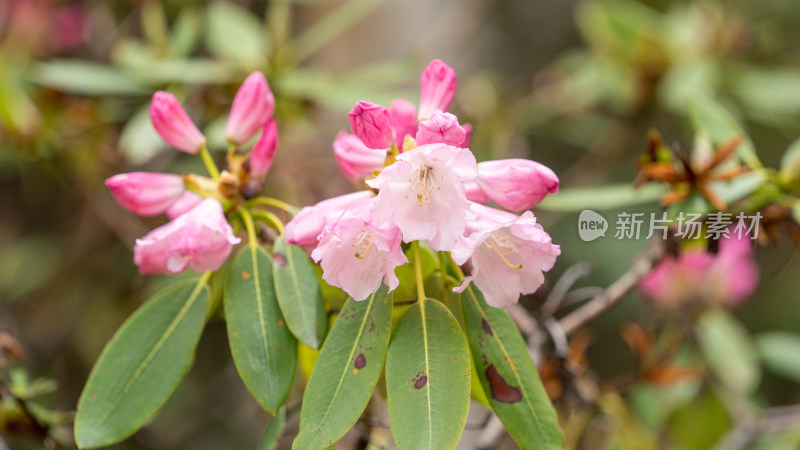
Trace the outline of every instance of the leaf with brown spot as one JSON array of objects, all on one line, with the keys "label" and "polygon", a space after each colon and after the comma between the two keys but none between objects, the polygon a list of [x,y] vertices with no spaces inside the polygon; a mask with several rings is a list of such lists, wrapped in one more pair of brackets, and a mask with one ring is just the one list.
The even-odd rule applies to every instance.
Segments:
[{"label": "leaf with brown spot", "polygon": [[386,383],[391,430],[398,447],[402,449],[451,449],[455,447],[463,430],[469,408],[471,368],[466,340],[459,323],[441,302],[431,299],[422,299],[408,309],[397,324],[392,336],[386,363]]},{"label": "leaf with brown spot", "polygon": [[[522,448],[537,449],[562,449],[564,445],[556,414],[544,388],[523,339],[506,310],[488,306],[479,290],[470,284],[461,295],[462,312],[466,331],[473,357],[478,358],[475,362],[483,389],[489,398],[492,407],[510,434]],[[484,323],[488,324],[495,333],[491,336],[486,333]]]},{"label": "leaf with brown spot", "polygon": [[[305,450],[328,447],[341,438],[356,422],[366,407],[382,371],[389,342],[392,302],[386,286],[382,286],[379,290],[364,301],[347,300],[342,309],[342,313],[334,324],[326,341],[322,348],[307,385],[302,404],[299,433],[294,443],[294,448]],[[370,333],[369,328],[379,331]]]}]

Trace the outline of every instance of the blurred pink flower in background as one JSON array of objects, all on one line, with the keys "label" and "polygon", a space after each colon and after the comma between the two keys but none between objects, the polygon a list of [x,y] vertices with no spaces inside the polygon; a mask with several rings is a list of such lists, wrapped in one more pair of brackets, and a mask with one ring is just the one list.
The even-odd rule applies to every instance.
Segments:
[{"label": "blurred pink flower in background", "polygon": [[752,256],[752,240],[746,235],[740,239],[733,237],[723,237],[719,243],[719,251],[715,254],[704,249],[694,247],[683,250],[678,257],[668,256],[661,260],[640,283],[640,288],[644,295],[655,305],[666,309],[674,309],[697,302],[733,306],[740,304],[752,294],[758,284],[759,274],[758,267]]}]

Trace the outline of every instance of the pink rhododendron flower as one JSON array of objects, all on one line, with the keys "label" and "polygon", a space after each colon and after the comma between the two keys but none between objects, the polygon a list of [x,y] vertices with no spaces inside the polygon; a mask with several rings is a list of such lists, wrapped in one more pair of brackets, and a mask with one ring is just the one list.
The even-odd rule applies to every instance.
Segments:
[{"label": "pink rhododendron flower", "polygon": [[274,113],[275,103],[274,96],[262,72],[255,71],[248,76],[235,95],[226,125],[225,133],[226,139],[239,145],[249,140],[258,130],[264,126]]},{"label": "pink rhododendron flower", "polygon": [[349,119],[353,133],[368,147],[374,149],[385,149],[391,147],[394,137],[388,110],[385,107],[368,102],[363,101],[359,101],[349,113]]},{"label": "pink rhododendron flower", "polygon": [[333,143],[333,148],[339,168],[344,175],[352,181],[373,175],[374,172],[383,169],[386,158],[386,151],[370,149],[357,136],[340,131]]},{"label": "pink rhododendron flower", "polygon": [[441,144],[430,144],[417,147],[398,156],[396,162],[382,170],[376,178],[368,181],[367,185],[380,190],[372,209],[375,217],[381,223],[392,222],[401,230],[404,241],[425,240],[435,250],[452,250],[457,238],[464,232],[468,206],[463,184],[476,176],[477,166],[474,156],[469,150]]},{"label": "pink rhododendron flower", "polygon": [[378,289],[383,281],[393,291],[400,283],[394,272],[395,267],[409,262],[402,251],[400,230],[390,224],[378,225],[368,218],[369,214],[368,209],[346,211],[341,217],[326,226],[319,238],[319,245],[312,251],[312,258],[323,268],[323,279],[330,284],[341,288],[356,300],[363,300]]},{"label": "pink rhododendron flower", "polygon": [[418,114],[418,120],[424,120],[430,118],[436,110],[447,111],[448,108],[455,94],[457,83],[457,79],[454,70],[439,60],[433,60],[424,71],[421,77],[421,96]]},{"label": "pink rhododendron flower", "polygon": [[534,161],[523,159],[506,159],[481,162],[478,166],[478,176],[475,181],[484,193],[492,200],[504,208],[517,211],[528,209],[542,201],[549,194],[558,192],[559,180],[553,171],[547,167]]},{"label": "pink rhododendron flower", "polygon": [[455,291],[462,292],[469,282],[473,282],[483,294],[487,303],[494,307],[505,307],[517,302],[520,295],[534,293],[544,282],[543,272],[551,270],[560,251],[560,247],[553,244],[550,237],[537,222],[532,212],[527,211],[521,216],[473,203],[469,207],[475,219],[469,222],[464,236],[460,238],[451,255],[457,264],[464,264],[470,258],[472,262],[472,272]]},{"label": "pink rhododendron flower", "polygon": [[668,256],[661,260],[640,283],[640,288],[647,298],[660,307],[667,309],[674,309],[697,302],[706,302],[732,306],[740,303],[750,296],[757,286],[759,276],[758,267],[751,255],[751,240],[747,235],[740,239],[732,236],[722,238],[719,243],[719,252],[715,254],[696,247],[683,250],[678,257]]},{"label": "pink rhododendron flower", "polygon": [[256,178],[263,178],[267,173],[271,167],[274,158],[276,153],[278,142],[278,131],[276,121],[270,118],[263,128],[262,134],[251,151],[250,162],[250,176]]},{"label": "pink rhododendron flower", "polygon": [[133,172],[116,175],[107,179],[105,183],[118,203],[127,209],[141,216],[154,216],[165,212],[184,192],[184,182],[179,175],[159,173],[139,172]]},{"label": "pink rhododendron flower", "polygon": [[467,138],[466,131],[459,124],[455,115],[436,110],[430,119],[420,121],[416,135],[416,140],[418,145],[442,143],[460,148]]},{"label": "pink rhododendron flower", "polygon": [[316,246],[318,242],[318,237],[322,232],[327,224],[337,219],[348,209],[359,206],[366,207],[371,203],[376,196],[370,191],[358,191],[353,193],[331,198],[320,202],[313,206],[303,208],[285,227],[284,234],[286,242],[306,247]]},{"label": "pink rhododendron flower", "polygon": [[398,149],[402,149],[403,141],[407,135],[414,137],[416,135],[417,127],[416,108],[413,103],[405,99],[396,99],[390,104],[389,113],[391,125],[394,130],[396,138],[395,142]]},{"label": "pink rhododendron flower", "polygon": [[173,94],[163,91],[159,91],[154,94],[150,109],[150,115],[153,126],[161,137],[171,145],[187,153],[196,154],[206,143],[206,139],[194,124]]},{"label": "pink rhododendron flower", "polygon": [[165,211],[167,216],[171,221],[180,216],[191,210],[203,200],[203,197],[191,191],[187,190],[173,203]]},{"label": "pink rhododendron flower", "polygon": [[141,239],[137,239],[134,251],[134,261],[139,267],[141,275],[168,274],[176,274],[184,271],[188,267],[199,273],[209,270],[218,270],[228,257],[234,245],[240,242],[239,238],[235,237],[231,227],[226,220],[222,207],[219,202],[213,199],[204,199],[195,208],[164,225],[153,230]]}]

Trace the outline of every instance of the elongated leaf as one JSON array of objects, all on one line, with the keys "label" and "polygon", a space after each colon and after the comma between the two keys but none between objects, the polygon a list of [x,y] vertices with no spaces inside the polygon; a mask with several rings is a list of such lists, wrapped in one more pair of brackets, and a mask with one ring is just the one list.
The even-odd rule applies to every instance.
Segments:
[{"label": "elongated leaf", "polygon": [[387,286],[383,285],[378,291],[363,301],[347,300],[320,353],[305,392],[302,405],[299,433],[293,445],[297,449],[320,449],[332,445],[351,429],[367,405],[382,372],[390,338],[392,302]]},{"label": "elongated leaf", "polygon": [[267,37],[260,19],[247,10],[230,2],[215,1],[210,4],[207,10],[207,21],[206,42],[211,52],[218,56],[248,63],[263,61],[268,55],[269,47],[267,43]]},{"label": "elongated leaf", "polygon": [[281,408],[268,424],[263,434],[260,442],[256,450],[273,450],[277,448],[281,436],[286,422],[286,412],[285,408]]},{"label": "elongated leaf", "polygon": [[464,321],[474,363],[482,386],[495,412],[511,435],[523,449],[563,449],[563,434],[558,424],[555,412],[542,384],[524,341],[506,310],[488,306],[479,290],[471,284],[461,296]]},{"label": "elongated leaf", "polygon": [[149,89],[140,84],[137,80],[121,70],[104,65],[77,60],[55,60],[50,62],[40,63],[35,66],[31,75],[32,81],[50,88],[71,93],[93,95],[131,95],[148,93]]},{"label": "elongated leaf", "polygon": [[280,308],[291,332],[301,341],[313,349],[318,349],[325,335],[327,327],[326,314],[318,281],[310,261],[301,247],[285,243],[282,237],[275,241],[274,250],[274,282]]},{"label": "elongated leaf", "polygon": [[264,409],[274,414],[285,401],[294,379],[297,353],[297,342],[286,325],[277,302],[273,283],[272,260],[265,250],[255,243],[239,253],[232,264],[225,291],[224,302],[229,341],[234,362],[241,377],[250,392]]},{"label": "elongated leaf", "polygon": [[775,373],[779,374],[800,383],[800,361],[797,356],[800,355],[800,335],[795,333],[781,332],[771,332],[757,335],[756,342],[762,360],[767,368]]},{"label": "elongated leaf", "polygon": [[741,135],[744,139],[737,149],[737,155],[748,165],[754,169],[762,167],[754,146],[751,140],[744,132],[742,127],[732,114],[710,98],[702,97],[696,97],[690,104],[689,113],[693,126],[699,131],[707,133],[711,138],[714,144],[718,146],[737,135]]},{"label": "elongated leaf", "polygon": [[470,388],[470,364],[466,339],[455,317],[440,302],[430,299],[422,299],[407,310],[398,323],[391,340],[386,363],[386,381],[391,429],[396,443],[401,450],[454,449],[464,428],[469,406]]},{"label": "elongated leaf", "polygon": [[628,206],[648,203],[657,201],[666,191],[662,186],[654,184],[648,184],[636,190],[631,184],[625,183],[621,184],[613,184],[590,188],[582,188],[562,189],[558,194],[549,196],[535,207],[545,210],[570,212],[587,209],[598,210],[613,209]]},{"label": "elongated leaf", "polygon": [[700,318],[697,325],[697,331],[701,349],[710,368],[728,388],[742,395],[750,394],[758,385],[761,375],[755,347],[747,331],[732,315],[722,310],[713,310],[703,314]]},{"label": "elongated leaf", "polygon": [[135,432],[159,410],[175,390],[190,366],[194,352],[204,326],[209,297],[204,278],[200,282],[194,281],[184,282],[162,291],[130,317],[107,345],[95,365],[79,400],[75,426],[76,442],[80,448],[92,448],[109,445],[121,441]]}]

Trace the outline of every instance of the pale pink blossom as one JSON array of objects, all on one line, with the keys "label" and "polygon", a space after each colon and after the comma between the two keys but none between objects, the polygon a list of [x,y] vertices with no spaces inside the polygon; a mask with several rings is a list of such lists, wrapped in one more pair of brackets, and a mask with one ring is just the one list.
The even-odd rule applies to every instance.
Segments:
[{"label": "pale pink blossom", "polygon": [[447,111],[448,108],[455,94],[457,84],[457,80],[454,70],[439,60],[433,60],[424,71],[421,77],[421,96],[417,119],[422,120],[429,119],[436,110]]},{"label": "pale pink blossom", "polygon": [[739,239],[732,235],[719,240],[719,251],[715,254],[698,247],[692,247],[682,251],[677,257],[670,255],[662,259],[640,282],[640,288],[646,297],[659,307],[670,310],[701,302],[733,306],[741,303],[752,294],[758,283],[759,274],[758,267],[752,257],[751,242],[749,235]]},{"label": "pale pink blossom", "polygon": [[275,98],[262,72],[255,71],[248,76],[235,95],[225,129],[225,135],[227,140],[236,144],[240,145],[248,141],[258,130],[264,126],[274,113],[275,103]]},{"label": "pale pink blossom", "polygon": [[353,193],[331,198],[320,202],[313,206],[303,208],[285,227],[284,234],[286,242],[306,247],[316,246],[318,242],[318,237],[327,224],[337,219],[348,209],[361,206],[366,208],[376,196],[370,191],[358,191]]},{"label": "pale pink blossom", "polygon": [[267,173],[271,167],[273,160],[275,156],[278,144],[278,131],[276,121],[271,117],[264,126],[261,135],[252,150],[250,157],[250,176],[256,178],[263,178]]},{"label": "pale pink blossom", "polygon": [[386,149],[391,147],[394,137],[388,110],[385,107],[368,102],[362,101],[358,101],[349,114],[349,119],[353,133],[362,140],[367,147],[374,149]]},{"label": "pale pink blossom", "polygon": [[436,110],[430,119],[424,120],[419,123],[416,135],[416,141],[418,145],[441,143],[457,147],[461,147],[467,138],[466,131],[459,124],[456,116],[452,114]]},{"label": "pale pink blossom", "polygon": [[161,173],[139,172],[133,172],[116,175],[107,179],[105,183],[118,203],[127,209],[141,216],[154,216],[165,212],[184,192],[184,182],[179,175]]},{"label": "pale pink blossom", "polygon": [[189,211],[199,204],[203,199],[203,197],[191,191],[186,190],[174,203],[172,203],[165,211],[168,218],[172,220]]},{"label": "pale pink blossom", "polygon": [[333,143],[333,148],[339,168],[344,175],[352,181],[355,181],[372,175],[383,168],[386,158],[386,151],[370,149],[357,136],[340,131]]},{"label": "pale pink blossom", "polygon": [[552,170],[537,162],[525,159],[506,159],[504,160],[485,161],[478,164],[478,176],[475,181],[484,193],[492,200],[504,208],[517,211],[528,209],[542,201],[549,194],[558,193],[559,179]]},{"label": "pale pink blossom", "polygon": [[373,213],[379,222],[392,222],[401,230],[404,241],[425,240],[435,250],[452,250],[458,237],[464,232],[468,206],[463,183],[476,177],[477,166],[474,156],[469,150],[441,144],[429,144],[420,146],[399,155],[396,162],[386,168],[374,179],[366,181],[368,185],[380,190],[373,206]]},{"label": "pale pink blossom", "polygon": [[452,257],[456,263],[463,264],[470,258],[472,263],[472,272],[455,291],[462,292],[471,281],[482,292],[487,303],[494,307],[506,307],[517,302],[520,295],[534,293],[544,282],[543,272],[551,270],[560,251],[560,247],[552,243],[551,238],[536,221],[532,212],[527,211],[521,216],[473,203],[469,208],[475,219],[469,222],[464,236],[460,237],[458,243],[452,252]]},{"label": "pale pink blossom", "polygon": [[400,231],[390,223],[379,226],[369,218],[369,210],[361,210],[349,210],[336,220],[328,224],[319,237],[319,245],[312,251],[312,258],[319,263],[323,271],[323,279],[328,283],[342,289],[357,301],[364,300],[372,293],[378,290],[382,282],[388,286],[390,291],[395,289],[400,282],[394,272],[397,266],[404,264],[408,261],[402,250]]},{"label": "pale pink blossom", "polygon": [[390,104],[389,111],[390,121],[396,137],[396,146],[402,150],[403,142],[407,135],[413,137],[416,135],[417,127],[416,108],[413,103],[405,99],[396,99]]},{"label": "pale pink blossom", "polygon": [[187,153],[196,154],[206,143],[206,139],[191,120],[183,108],[173,94],[163,91],[159,91],[154,94],[150,108],[151,121],[158,134],[169,144]]},{"label": "pale pink blossom", "polygon": [[240,242],[239,238],[235,237],[231,227],[226,220],[222,207],[218,201],[213,199],[204,199],[196,207],[166,224],[153,230],[141,239],[137,239],[134,251],[134,261],[139,267],[141,275],[168,274],[177,274],[189,268],[199,273],[209,270],[218,270],[229,256],[234,245]]}]

